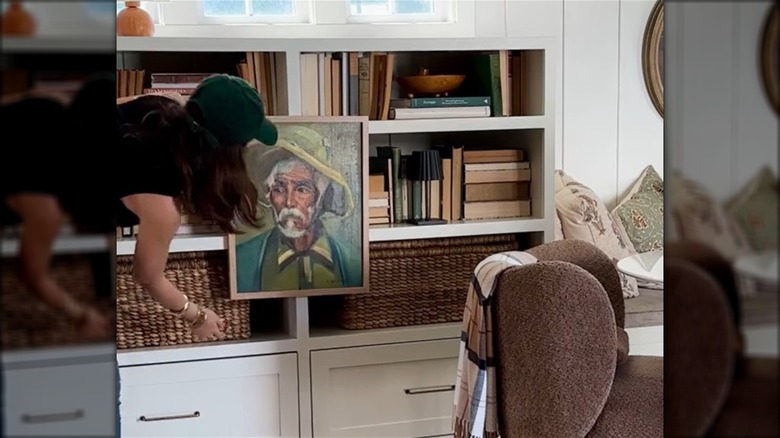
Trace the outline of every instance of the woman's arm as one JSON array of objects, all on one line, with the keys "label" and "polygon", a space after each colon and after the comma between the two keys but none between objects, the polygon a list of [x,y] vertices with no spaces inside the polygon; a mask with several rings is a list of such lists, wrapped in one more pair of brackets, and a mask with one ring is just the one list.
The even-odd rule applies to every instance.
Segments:
[{"label": "woman's arm", "polygon": [[[138,283],[147,290],[154,299],[164,307],[172,311],[181,311],[187,300],[184,294],[165,278],[164,271],[168,257],[169,246],[180,224],[181,215],[173,197],[155,194],[134,194],[122,198],[123,204],[140,218],[136,243],[134,262],[134,275]],[[190,306],[186,315],[182,315],[187,319],[194,319],[197,315],[196,309]]]},{"label": "woman's arm", "polygon": [[8,105],[27,98],[46,98],[54,100],[66,105],[70,103],[71,98],[67,94],[51,91],[33,89],[28,91],[24,92],[0,96],[0,105]]},{"label": "woman's arm", "polygon": [[72,320],[80,320],[85,316],[86,308],[80,304],[53,279],[50,273],[50,267],[52,256],[52,247],[64,221],[64,214],[55,195],[25,193],[12,195],[7,198],[8,205],[21,217],[23,224],[20,242],[21,275],[24,282],[30,290],[44,302],[54,308],[61,310]]},{"label": "woman's arm", "polygon": [[165,92],[167,93],[153,94],[146,94],[117,98],[117,106],[123,104],[145,96],[160,96],[168,98],[176,101],[182,105],[186,103],[187,99],[179,93],[171,92]]}]

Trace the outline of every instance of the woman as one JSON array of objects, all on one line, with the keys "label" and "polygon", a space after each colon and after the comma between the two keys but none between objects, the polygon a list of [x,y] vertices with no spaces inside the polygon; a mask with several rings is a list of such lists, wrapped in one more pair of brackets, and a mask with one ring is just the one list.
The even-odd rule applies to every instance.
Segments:
[{"label": "woman", "polygon": [[[58,95],[26,93],[3,98],[0,115],[4,128],[2,167],[0,171],[0,228],[20,226],[19,242],[20,280],[35,296],[74,324],[81,339],[88,340],[106,340],[113,331],[107,318],[91,306],[80,302],[53,277],[51,270],[54,242],[68,220],[79,232],[109,233],[111,224],[86,213],[75,200],[84,197],[74,175],[86,175],[79,147],[74,147],[71,130],[79,114],[72,112],[70,98]],[[81,97],[79,92],[73,102]]]},{"label": "woman", "polygon": [[164,276],[169,246],[180,224],[182,211],[191,212],[205,219],[214,220],[226,234],[236,232],[236,220],[251,226],[257,226],[257,190],[247,175],[242,150],[249,141],[257,140],[268,145],[276,144],[277,130],[265,117],[263,105],[258,92],[242,79],[227,75],[215,75],[203,81],[185,103],[180,96],[162,96],[150,95],[118,100],[117,117],[120,139],[118,187],[119,208],[117,219],[119,226],[138,226],[134,263],[135,278],[158,303],[191,323],[193,334],[200,339],[215,339],[221,336],[223,321],[211,310],[193,303]]}]

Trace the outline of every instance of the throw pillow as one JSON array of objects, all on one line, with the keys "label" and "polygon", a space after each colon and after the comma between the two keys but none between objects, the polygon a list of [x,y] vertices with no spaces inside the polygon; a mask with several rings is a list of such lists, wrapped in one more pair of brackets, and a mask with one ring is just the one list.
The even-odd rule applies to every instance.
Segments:
[{"label": "throw pillow", "polygon": [[[600,249],[615,262],[636,253],[620,221],[614,219],[601,199],[590,189],[559,169],[555,174],[555,187],[556,191],[554,198],[563,233],[566,239],[577,239],[590,242]],[[636,279],[620,274],[624,295],[627,299],[639,295]]]},{"label": "throw pillow", "polygon": [[564,237],[565,238],[563,233],[561,221],[558,213],[556,208],[554,224],[555,223],[554,235],[554,239],[555,241],[564,240]]},{"label": "throw pillow", "polygon": [[706,244],[731,261],[739,255],[750,252],[750,248],[736,222],[719,202],[713,198],[705,187],[685,177],[678,171],[673,171],[668,180],[669,190],[669,206],[671,213],[677,220],[677,230],[681,240],[690,240]]},{"label": "throw pillow", "polygon": [[747,183],[743,189],[726,203],[726,208],[736,220],[753,250],[758,251],[764,251],[778,248],[778,181],[772,170],[767,166],[762,169]]},{"label": "throw pillow", "polygon": [[664,229],[664,197],[663,180],[651,165],[646,167],[637,181],[627,194],[618,204],[612,212],[621,222],[636,251],[640,253],[656,250],[663,249]]}]

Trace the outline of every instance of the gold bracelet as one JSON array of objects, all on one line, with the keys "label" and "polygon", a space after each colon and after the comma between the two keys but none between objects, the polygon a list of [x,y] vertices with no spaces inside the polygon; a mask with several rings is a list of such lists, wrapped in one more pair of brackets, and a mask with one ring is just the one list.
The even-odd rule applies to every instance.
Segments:
[{"label": "gold bracelet", "polygon": [[173,313],[177,316],[179,317],[183,317],[190,305],[190,301],[186,294],[185,296],[184,294],[185,302],[182,309],[178,311],[170,311]]},{"label": "gold bracelet", "polygon": [[191,323],[191,327],[192,329],[196,329],[202,326],[206,323],[208,315],[205,313],[202,307],[198,307],[198,313],[196,319]]}]

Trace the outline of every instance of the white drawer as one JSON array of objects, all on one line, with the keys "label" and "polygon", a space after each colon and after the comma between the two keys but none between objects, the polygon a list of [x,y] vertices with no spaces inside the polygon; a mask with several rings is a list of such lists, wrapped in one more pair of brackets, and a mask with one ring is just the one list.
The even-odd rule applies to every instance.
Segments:
[{"label": "white drawer", "polygon": [[313,396],[313,434],[315,438],[326,437],[356,438],[381,437],[421,437],[447,435],[452,432],[452,416],[459,344],[457,340],[436,341],[320,351],[311,352]]},{"label": "white drawer", "polygon": [[9,436],[47,436],[51,437],[64,436],[114,436],[116,432],[116,397],[115,393],[116,365],[114,361],[79,363],[60,365],[36,366],[8,369],[4,370],[5,410],[5,433]]},{"label": "white drawer", "polygon": [[122,437],[299,437],[298,410],[297,355],[291,354],[260,356],[120,368],[121,382],[121,400],[120,411]]}]

